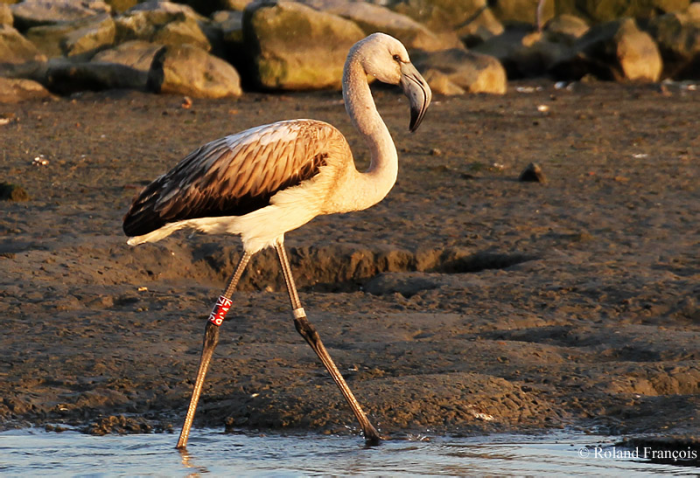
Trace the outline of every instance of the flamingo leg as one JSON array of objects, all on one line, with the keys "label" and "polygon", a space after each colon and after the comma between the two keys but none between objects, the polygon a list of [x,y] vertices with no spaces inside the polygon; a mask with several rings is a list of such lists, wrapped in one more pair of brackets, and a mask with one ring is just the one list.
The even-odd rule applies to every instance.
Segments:
[{"label": "flamingo leg", "polygon": [[324,346],[316,329],[308,320],[300,302],[283,242],[279,240],[275,244],[283,272],[289,295],[294,318],[294,323],[297,330],[315,352],[335,382],[354,413],[363,431],[367,445],[379,445],[380,438],[376,430],[370,422]]},{"label": "flamingo leg", "polygon": [[229,310],[231,303],[230,297],[235,289],[251,256],[248,252],[244,252],[222,296],[219,297],[208,321],[205,329],[202,353],[193,392],[185,420],[176,448],[181,449],[186,448],[189,435],[198,402],[213,353],[218,343],[219,335],[219,328],[223,321],[227,311]]}]

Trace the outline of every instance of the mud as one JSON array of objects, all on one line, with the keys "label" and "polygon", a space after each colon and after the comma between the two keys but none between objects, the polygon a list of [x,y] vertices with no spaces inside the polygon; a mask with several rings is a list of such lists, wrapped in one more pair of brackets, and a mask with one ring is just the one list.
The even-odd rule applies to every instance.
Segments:
[{"label": "mud", "polygon": [[[581,83],[560,91],[549,83],[516,83],[505,97],[484,96],[437,98],[418,133],[408,134],[408,106],[396,90],[376,90],[377,103],[399,147],[400,171],[397,185],[384,202],[365,212],[319,218],[286,238],[305,310],[363,406],[383,434],[479,434],[500,431],[523,433],[566,427],[601,433],[687,440],[698,436],[700,417],[700,229],[700,142],[697,126],[700,93],[675,84],[668,87]],[[157,244],[128,248],[121,231],[121,219],[136,191],[201,143],[260,124],[299,116],[335,123],[348,137],[360,168],[367,166],[368,153],[349,122],[337,92],[277,96],[249,94],[238,100],[196,101],[186,109],[181,98],[119,91],[3,107],[0,182],[22,185],[32,200],[25,202],[0,201],[0,319],[4,332],[0,338],[0,429],[37,424],[59,431],[70,424],[96,434],[179,430],[193,385],[206,317],[240,254],[238,238],[177,234]],[[325,433],[357,434],[355,419],[309,347],[295,331],[277,261],[270,250],[252,259],[222,333],[194,425],[249,430],[289,429]],[[547,182],[519,182],[518,176],[532,162],[540,166]]]}]

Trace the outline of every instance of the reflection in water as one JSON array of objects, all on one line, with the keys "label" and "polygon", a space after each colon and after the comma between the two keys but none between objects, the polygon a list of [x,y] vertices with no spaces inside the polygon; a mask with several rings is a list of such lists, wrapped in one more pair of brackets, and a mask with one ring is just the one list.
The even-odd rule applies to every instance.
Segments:
[{"label": "reflection in water", "polygon": [[581,475],[613,476],[635,474],[683,474],[692,470],[676,466],[652,464],[638,460],[605,459],[585,452],[614,444],[618,439],[560,433],[539,437],[517,436],[496,436],[465,438],[434,437],[429,441],[391,440],[377,447],[365,447],[360,437],[301,436],[226,434],[210,430],[197,430],[186,450],[175,450],[173,435],[166,434],[95,437],[74,432],[52,433],[29,429],[0,433],[0,474],[15,476],[35,475],[44,472],[59,475],[87,474],[101,476],[205,476],[261,474],[267,476],[350,474],[383,475],[419,474],[428,475]]}]

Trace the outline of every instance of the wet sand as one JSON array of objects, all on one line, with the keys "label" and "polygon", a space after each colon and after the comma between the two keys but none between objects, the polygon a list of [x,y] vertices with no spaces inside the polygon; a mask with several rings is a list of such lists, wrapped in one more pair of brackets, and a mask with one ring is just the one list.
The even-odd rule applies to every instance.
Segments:
[{"label": "wet sand", "polygon": [[[306,312],[367,412],[384,435],[522,433],[565,427],[599,433],[697,440],[700,421],[700,230],[700,140],[697,127],[700,93],[672,86],[665,95],[652,85],[578,84],[569,92],[543,82],[541,91],[521,94],[514,83],[506,96],[437,98],[418,133],[408,134],[408,106],[398,91],[376,90],[377,103],[400,149],[400,179],[386,201],[365,212],[319,218],[286,238]],[[11,123],[1,126],[0,181],[22,184],[33,200],[0,203],[0,317],[4,331],[0,341],[0,429],[34,425],[73,425],[93,433],[179,430],[190,395],[206,318],[242,250],[237,238],[178,233],[157,244],[128,248],[120,222],[135,192],[203,142],[275,120],[305,117],[331,121],[347,135],[362,169],[369,154],[351,126],[337,92],[284,95],[249,94],[238,100],[194,100],[191,109],[181,108],[182,98],[129,92],[85,93],[73,98],[0,107]],[[321,433],[358,434],[355,419],[309,347],[295,331],[275,256],[269,251],[253,258],[224,327],[194,425],[249,430],[289,429]],[[530,162],[539,163],[548,179],[544,184],[516,181]],[[40,154],[49,162],[45,166],[32,164]]]}]

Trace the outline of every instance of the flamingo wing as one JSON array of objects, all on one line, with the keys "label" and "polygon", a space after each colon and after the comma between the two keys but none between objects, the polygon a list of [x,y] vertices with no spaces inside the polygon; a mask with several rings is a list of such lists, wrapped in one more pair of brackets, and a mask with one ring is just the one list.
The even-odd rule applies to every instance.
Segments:
[{"label": "flamingo wing", "polygon": [[207,143],[190,153],[177,166],[148,185],[133,202],[124,219],[124,232],[129,236],[138,236],[152,232],[169,223],[195,218],[227,216],[241,216],[271,204],[270,200],[277,192],[297,185],[319,174],[321,166],[325,165],[328,154],[327,142],[338,131],[329,124],[311,120],[296,120],[275,123],[251,129]]}]

